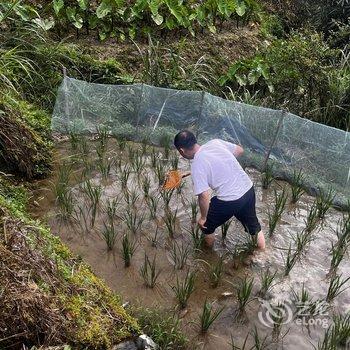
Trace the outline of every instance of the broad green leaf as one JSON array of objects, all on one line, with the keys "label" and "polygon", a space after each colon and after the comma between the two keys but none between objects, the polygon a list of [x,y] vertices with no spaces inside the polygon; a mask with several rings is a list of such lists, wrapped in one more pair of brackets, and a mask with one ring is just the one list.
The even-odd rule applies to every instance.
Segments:
[{"label": "broad green leaf", "polygon": [[241,17],[246,13],[246,5],[244,1],[239,1],[237,2],[236,11],[237,15]]},{"label": "broad green leaf", "polygon": [[53,6],[55,14],[58,15],[60,11],[64,6],[64,0],[53,0]]},{"label": "broad green leaf", "polygon": [[252,69],[248,74],[248,81],[250,85],[254,85],[259,79],[261,76],[261,72],[260,72],[256,69]]},{"label": "broad green leaf", "polygon": [[102,0],[102,1],[99,6],[98,6],[96,10],[96,14],[99,19],[101,19],[105,17],[113,10],[113,6],[112,5],[111,0]]},{"label": "broad green leaf", "polygon": [[235,77],[237,81],[240,86],[245,86],[247,83],[247,77],[243,74],[236,74]]},{"label": "broad green leaf", "polygon": [[157,16],[158,14],[159,4],[157,0],[149,0],[149,7],[153,16]]},{"label": "broad green leaf", "polygon": [[74,22],[75,21],[76,9],[72,7],[67,7],[66,9],[66,13],[67,17],[70,22]]},{"label": "broad green leaf", "polygon": [[128,33],[129,31],[129,37],[132,39],[134,39],[136,35],[136,28],[134,27],[130,27]]},{"label": "broad green leaf", "polygon": [[55,22],[51,16],[49,19],[36,18],[32,20],[37,26],[45,31],[47,31],[53,28],[55,24]]},{"label": "broad green leaf", "polygon": [[89,18],[89,28],[92,29],[96,29],[97,25],[98,25],[99,21],[98,17],[94,15],[90,15]]},{"label": "broad green leaf", "polygon": [[210,24],[208,24],[208,28],[210,32],[215,34],[216,32],[216,27],[214,25]]},{"label": "broad green leaf", "polygon": [[164,17],[159,14],[156,15],[153,15],[151,16],[153,20],[158,26],[162,24],[164,19],[162,18]]},{"label": "broad green leaf", "polygon": [[100,31],[99,33],[99,37],[101,41],[104,41],[107,37],[108,35],[109,34],[103,31]]},{"label": "broad green leaf", "polygon": [[83,26],[83,21],[84,23],[82,16],[79,14],[78,13],[75,17],[75,19],[72,24],[78,29],[81,29]]},{"label": "broad green leaf", "polygon": [[177,25],[176,20],[172,17],[168,18],[166,18],[166,23],[165,21],[166,27],[170,30],[171,30],[177,27]]},{"label": "broad green leaf", "polygon": [[79,6],[83,11],[87,10],[89,4],[89,0],[77,0]]}]

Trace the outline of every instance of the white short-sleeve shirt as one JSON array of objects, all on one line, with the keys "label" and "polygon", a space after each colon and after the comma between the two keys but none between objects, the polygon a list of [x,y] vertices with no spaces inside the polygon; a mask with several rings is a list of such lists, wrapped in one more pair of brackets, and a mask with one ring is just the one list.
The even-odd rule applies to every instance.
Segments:
[{"label": "white short-sleeve shirt", "polygon": [[198,195],[209,189],[214,191],[218,199],[225,201],[229,201],[238,199],[244,195],[253,185],[252,181],[243,169],[233,154],[236,145],[219,139],[213,139],[200,147],[191,163],[191,171],[195,195]]}]

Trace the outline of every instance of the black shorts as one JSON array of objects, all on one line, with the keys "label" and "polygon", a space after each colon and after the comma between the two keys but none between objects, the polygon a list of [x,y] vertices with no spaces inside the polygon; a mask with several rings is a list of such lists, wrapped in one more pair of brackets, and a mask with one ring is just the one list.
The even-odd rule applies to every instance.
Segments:
[{"label": "black shorts", "polygon": [[256,215],[256,210],[255,205],[256,201],[254,187],[252,186],[241,198],[231,201],[225,201],[219,200],[215,195],[211,200],[206,221],[204,225],[207,228],[202,230],[204,234],[210,234],[214,233],[215,229],[223,224],[234,216],[241,222],[246,232],[253,235],[261,231],[261,226]]}]

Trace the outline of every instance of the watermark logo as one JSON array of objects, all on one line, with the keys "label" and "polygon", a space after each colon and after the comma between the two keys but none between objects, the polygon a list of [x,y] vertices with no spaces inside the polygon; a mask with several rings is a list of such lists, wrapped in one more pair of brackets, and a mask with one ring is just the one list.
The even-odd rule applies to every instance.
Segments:
[{"label": "watermark logo", "polygon": [[293,315],[292,306],[288,300],[278,304],[279,305],[273,305],[268,301],[260,299],[262,306],[261,310],[259,311],[258,316],[260,322],[267,327],[273,328],[277,321],[279,325],[289,324],[293,319]]},{"label": "watermark logo", "polygon": [[262,299],[258,299],[261,303],[261,308],[258,313],[258,320],[265,326],[271,328],[288,324],[294,322],[298,325],[307,327],[312,326],[318,326],[324,328],[328,328],[329,324],[328,315],[329,304],[326,302],[321,300],[306,302],[293,302],[289,300],[284,300],[276,305],[271,304],[269,301]]}]

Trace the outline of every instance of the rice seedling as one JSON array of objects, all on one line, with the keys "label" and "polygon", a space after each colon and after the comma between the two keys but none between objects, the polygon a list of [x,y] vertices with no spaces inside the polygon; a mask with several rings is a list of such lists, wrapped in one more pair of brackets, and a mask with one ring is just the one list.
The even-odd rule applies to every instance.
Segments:
[{"label": "rice seedling", "polygon": [[273,177],[273,164],[271,164],[271,165],[267,163],[264,171],[261,176],[263,177],[261,178],[262,184],[262,188],[264,189],[268,189],[272,182],[274,178]]},{"label": "rice seedling", "polygon": [[305,230],[300,231],[302,232],[297,233],[297,234],[293,239],[295,243],[296,247],[296,250],[299,256],[300,257],[305,250],[308,245],[315,239],[315,237]]},{"label": "rice seedling", "polygon": [[171,148],[170,147],[172,140],[172,136],[169,134],[164,134],[160,137],[159,142],[160,146],[163,148],[164,154],[165,159],[168,159],[169,157],[170,152]]},{"label": "rice seedling", "polygon": [[195,283],[196,277],[197,275],[195,271],[189,272],[191,271],[187,271],[185,278],[182,282],[183,283],[180,282],[178,276],[177,277],[176,281],[176,285],[172,287],[174,291],[180,309],[182,309],[186,308],[188,300],[190,296],[193,292],[195,288]]},{"label": "rice seedling", "polygon": [[117,210],[119,202],[119,198],[117,197],[112,200],[108,200],[106,204],[105,210],[110,224],[113,224],[115,219],[117,216]]},{"label": "rice seedling", "polygon": [[254,279],[255,278],[251,278],[245,277],[236,288],[237,292],[238,306],[238,310],[239,314],[243,313],[247,305],[253,300],[251,296],[253,287]]},{"label": "rice seedling", "polygon": [[182,191],[184,188],[186,184],[185,182],[181,181],[177,188],[176,187],[176,191],[177,195],[181,195]]},{"label": "rice seedling", "polygon": [[269,223],[269,233],[271,236],[274,232],[279,221],[280,221],[281,217],[286,205],[288,195],[287,194],[285,187],[284,186],[281,193],[278,193],[275,189],[274,191],[275,201],[274,208],[272,212],[270,210],[268,211]]},{"label": "rice seedling", "polygon": [[119,136],[117,139],[118,147],[120,151],[124,151],[126,147],[126,138],[122,136]]},{"label": "rice seedling", "polygon": [[174,155],[171,156],[170,161],[171,168],[174,170],[177,170],[178,168],[179,161],[179,157],[178,156],[174,154]]},{"label": "rice seedling", "polygon": [[341,275],[336,275],[334,274],[331,278],[327,294],[326,299],[327,302],[331,302],[336,297],[346,290],[349,286],[345,286],[346,284],[350,279],[350,277],[343,279],[341,279]]},{"label": "rice seedling", "polygon": [[221,226],[222,240],[224,241],[226,239],[229,228],[233,220],[234,219],[232,219],[227,221],[222,225]]},{"label": "rice seedling", "polygon": [[180,270],[184,268],[186,264],[190,252],[190,248],[182,242],[179,244],[175,241],[174,241],[171,248],[170,252],[170,256],[173,261],[174,265],[174,269],[176,269]]},{"label": "rice seedling", "polygon": [[119,179],[121,183],[121,188],[125,191],[127,190],[128,186],[128,181],[130,177],[131,171],[131,167],[130,169],[129,165],[126,165],[122,170],[119,175]]},{"label": "rice seedling", "polygon": [[149,239],[151,243],[152,247],[157,247],[158,245],[158,241],[159,243],[158,238],[159,228],[157,224],[156,229],[154,234],[155,235],[150,238]]},{"label": "rice seedling", "polygon": [[109,134],[108,129],[106,126],[102,125],[103,126],[97,126],[96,128],[96,132],[98,136],[98,140],[101,147],[102,148],[106,149],[107,148],[108,136]]},{"label": "rice seedling", "polygon": [[285,257],[284,275],[285,276],[289,275],[290,272],[298,260],[299,256],[298,251],[293,251],[291,245],[292,244],[290,244],[288,249],[286,259]]},{"label": "rice seedling", "polygon": [[335,273],[338,267],[346,254],[347,246],[343,244],[339,244],[340,242],[338,241],[335,245],[332,241],[331,256],[332,256],[331,261],[330,273]]},{"label": "rice seedling", "polygon": [[155,174],[158,180],[159,187],[160,186],[162,186],[164,184],[166,176],[166,172],[165,167],[161,160],[158,160],[154,169]]},{"label": "rice seedling", "polygon": [[157,166],[158,160],[158,153],[154,147],[152,149],[151,155],[150,153],[151,159],[151,165],[152,169],[154,169],[155,170]]},{"label": "rice seedling", "polygon": [[253,347],[248,347],[247,341],[250,334],[251,333],[248,333],[241,347],[240,347],[236,345],[234,339],[232,334],[231,336],[231,341],[230,345],[232,350],[263,350],[267,350],[271,348],[271,342],[268,341],[268,335],[262,338],[259,334],[256,326],[254,326],[254,330],[252,332],[253,343],[254,343]]},{"label": "rice seedling", "polygon": [[128,234],[124,234],[122,241],[122,257],[124,261],[124,265],[125,267],[129,267],[131,263],[131,259],[136,250],[136,241],[130,239],[129,235]]},{"label": "rice seedling", "polygon": [[88,158],[90,152],[90,148],[87,141],[87,137],[83,137],[85,136],[81,137],[78,146],[79,152],[83,157],[84,159]]},{"label": "rice seedling", "polygon": [[200,252],[203,245],[204,239],[204,237],[198,225],[191,225],[191,229],[189,230],[188,230],[191,236],[193,249],[194,253],[196,253]]},{"label": "rice seedling", "polygon": [[69,134],[69,139],[71,147],[72,150],[74,151],[78,149],[78,147],[80,140],[80,136],[76,133],[74,131],[70,131]]},{"label": "rice seedling", "polygon": [[98,143],[96,146],[96,152],[98,159],[98,160],[100,163],[104,161],[105,157],[106,157],[107,149],[105,145],[101,143]]},{"label": "rice seedling", "polygon": [[142,156],[145,156],[147,153],[148,149],[148,145],[150,142],[150,141],[149,137],[146,137],[142,139],[141,146],[141,152]]},{"label": "rice seedling", "polygon": [[343,215],[343,218],[338,222],[337,231],[336,231],[338,239],[339,245],[345,245],[347,248],[350,242],[350,214],[349,216]]},{"label": "rice seedling", "polygon": [[197,221],[198,209],[198,204],[196,199],[194,198],[193,198],[190,203],[191,209],[191,221],[194,225]]},{"label": "rice seedling", "polygon": [[328,350],[347,349],[349,344],[350,334],[350,314],[348,313],[345,315],[335,315],[333,318],[333,322],[326,331],[322,342],[319,341],[317,349],[320,350]]},{"label": "rice seedling", "polygon": [[109,250],[113,250],[116,240],[117,236],[117,232],[113,224],[114,223],[107,223],[109,224],[104,223],[104,228],[102,232],[102,236],[106,243],[108,251]]},{"label": "rice seedling", "polygon": [[155,285],[160,273],[159,269],[158,272],[156,266],[155,255],[154,257],[152,261],[151,262],[145,252],[144,259],[144,263],[141,267],[140,270],[140,274],[144,281],[146,286],[150,288],[154,288]]},{"label": "rice seedling", "polygon": [[313,203],[309,210],[308,215],[305,222],[305,231],[309,233],[310,233],[315,230],[315,229],[317,226],[318,220],[316,203]]},{"label": "rice seedling", "polygon": [[279,302],[276,306],[271,306],[273,312],[270,313],[270,316],[273,322],[273,338],[276,342],[280,337],[281,331],[284,319],[286,312],[288,312],[284,303],[283,302]]},{"label": "rice seedling", "polygon": [[151,196],[149,197],[148,197],[146,202],[148,206],[150,213],[150,219],[155,220],[157,217],[158,205],[159,201],[159,197]]},{"label": "rice seedling", "polygon": [[151,181],[148,175],[145,175],[142,180],[142,189],[144,194],[144,198],[147,200],[149,198],[149,194],[151,185]]},{"label": "rice seedling", "polygon": [[136,208],[136,204],[138,199],[139,199],[139,195],[136,190],[137,189],[131,189],[133,190],[123,192],[125,196],[124,198],[126,203],[128,207],[131,207]]},{"label": "rice seedling", "polygon": [[258,294],[262,298],[266,296],[267,294],[276,283],[273,282],[275,281],[277,274],[277,270],[273,273],[272,274],[268,268],[267,270],[263,270],[261,274],[260,273],[260,278],[261,286],[259,291]]},{"label": "rice seedling", "polygon": [[335,197],[335,193],[333,189],[329,188],[328,190],[319,189],[319,193],[316,197],[316,201],[317,213],[318,218],[322,219],[326,216],[325,215],[332,205]]},{"label": "rice seedling", "polygon": [[102,176],[102,179],[106,181],[108,178],[110,174],[112,166],[113,160],[111,159],[100,159],[100,160],[98,163],[98,167]]},{"label": "rice seedling", "polygon": [[129,150],[127,151],[128,153],[129,162],[132,164],[133,164],[135,156],[136,156],[136,152],[133,147],[132,145],[128,145],[127,149]]},{"label": "rice seedling", "polygon": [[85,211],[83,206],[78,205],[77,209],[75,212],[76,220],[80,227],[83,233],[84,232],[89,232],[90,230],[90,221],[89,219],[90,209],[87,209],[87,211]]},{"label": "rice seedling", "polygon": [[122,171],[122,162],[121,158],[114,157],[113,163],[117,173],[118,173]]},{"label": "rice seedling", "polygon": [[166,210],[170,209],[169,208],[169,205],[172,197],[174,193],[174,189],[169,190],[161,191],[161,196],[163,200]]},{"label": "rice seedling", "polygon": [[126,223],[128,228],[132,233],[136,235],[141,229],[143,221],[144,221],[144,214],[142,213],[138,213],[133,210],[129,207],[127,207],[127,208],[124,215],[124,219]]},{"label": "rice seedling", "polygon": [[141,174],[145,164],[145,160],[140,152],[137,151],[136,150],[131,164],[134,171],[138,176]]},{"label": "rice seedling", "polygon": [[220,257],[218,261],[214,264],[209,265],[210,268],[209,275],[210,284],[212,288],[217,288],[220,283],[221,280],[224,272],[224,255]]},{"label": "rice seedling", "polygon": [[304,192],[304,190],[302,186],[304,181],[304,174],[303,174],[301,169],[297,172],[295,169],[293,172],[293,177],[291,183],[291,190],[292,194],[291,201],[293,203],[297,203],[300,198]]},{"label": "rice seedling", "polygon": [[215,310],[213,308],[215,303],[211,303],[206,300],[208,299],[206,299],[203,306],[203,310],[201,315],[200,318],[201,331],[202,333],[206,333],[209,329],[213,323],[220,315],[223,311],[224,307],[219,308]]},{"label": "rice seedling", "polygon": [[102,189],[100,185],[98,186],[93,186],[90,180],[88,180],[83,184],[82,189],[83,191],[88,198],[90,202],[91,214],[91,227],[94,227],[95,222],[97,213],[99,209],[100,201],[102,193]]},{"label": "rice seedling", "polygon": [[177,212],[177,210],[173,212],[170,210],[166,210],[164,220],[164,222],[167,228],[168,233],[171,238],[174,238],[176,231]]},{"label": "rice seedling", "polygon": [[72,170],[72,165],[64,162],[59,169],[57,182],[54,185],[53,189],[56,200],[57,205],[59,206],[61,217],[64,219],[69,219],[72,215],[74,208],[74,200],[73,195],[69,187],[69,181]]}]

